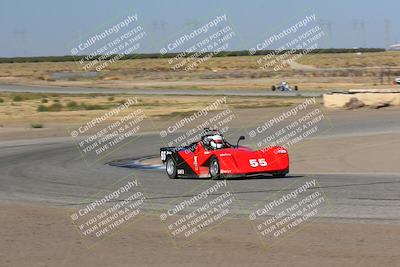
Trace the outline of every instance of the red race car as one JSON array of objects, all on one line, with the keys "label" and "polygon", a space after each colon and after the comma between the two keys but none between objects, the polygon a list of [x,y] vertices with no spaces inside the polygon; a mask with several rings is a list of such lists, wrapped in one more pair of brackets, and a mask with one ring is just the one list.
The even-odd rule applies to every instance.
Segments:
[{"label": "red race car", "polygon": [[243,146],[239,146],[239,141],[246,138],[241,135],[235,146],[226,141],[221,133],[216,130],[205,129],[202,135],[201,140],[184,147],[165,147],[160,149],[161,162],[165,163],[167,175],[172,179],[180,177],[210,177],[214,179],[229,177],[238,177],[251,175],[270,174],[277,177],[284,177],[289,171],[289,158],[287,150],[285,148],[277,146],[255,151],[248,147]]}]

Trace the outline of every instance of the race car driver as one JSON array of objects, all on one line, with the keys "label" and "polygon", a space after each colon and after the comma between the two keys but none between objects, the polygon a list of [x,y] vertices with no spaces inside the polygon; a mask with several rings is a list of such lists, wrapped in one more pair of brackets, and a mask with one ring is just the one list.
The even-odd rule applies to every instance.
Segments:
[{"label": "race car driver", "polygon": [[211,149],[220,149],[224,147],[224,141],[222,136],[215,134],[217,135],[206,136],[203,141],[204,144]]},{"label": "race car driver", "polygon": [[280,84],[281,91],[286,91],[290,90],[289,85],[286,81],[282,81],[281,86]]}]

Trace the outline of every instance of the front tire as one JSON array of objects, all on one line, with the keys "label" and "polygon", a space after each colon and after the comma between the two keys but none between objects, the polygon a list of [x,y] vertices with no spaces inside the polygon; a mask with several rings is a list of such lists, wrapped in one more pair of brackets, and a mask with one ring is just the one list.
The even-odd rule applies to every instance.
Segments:
[{"label": "front tire", "polygon": [[277,173],[273,173],[272,176],[275,178],[281,178],[285,177],[288,173],[289,172],[281,172]]},{"label": "front tire", "polygon": [[177,177],[177,169],[176,164],[172,157],[168,157],[166,163],[166,169],[167,175],[168,175],[170,179],[176,179]]},{"label": "front tire", "polygon": [[220,168],[218,160],[216,157],[214,157],[210,160],[209,171],[209,172],[211,179],[215,180],[220,178]]}]

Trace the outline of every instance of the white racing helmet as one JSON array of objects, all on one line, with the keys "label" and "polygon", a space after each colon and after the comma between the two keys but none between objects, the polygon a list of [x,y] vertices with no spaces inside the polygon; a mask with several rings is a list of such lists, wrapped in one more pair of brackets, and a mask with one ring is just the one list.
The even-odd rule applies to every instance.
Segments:
[{"label": "white racing helmet", "polygon": [[211,147],[215,149],[219,149],[223,147],[223,139],[221,135],[213,135],[209,137],[210,142],[209,143]]}]

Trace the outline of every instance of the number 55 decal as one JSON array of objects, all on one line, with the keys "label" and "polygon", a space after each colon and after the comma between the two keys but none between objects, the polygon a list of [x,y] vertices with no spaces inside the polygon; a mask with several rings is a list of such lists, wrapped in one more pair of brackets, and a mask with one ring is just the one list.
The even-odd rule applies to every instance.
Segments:
[{"label": "number 55 decal", "polygon": [[250,159],[249,162],[251,167],[255,167],[262,166],[264,167],[268,165],[265,159],[266,158],[261,158],[257,159]]}]

